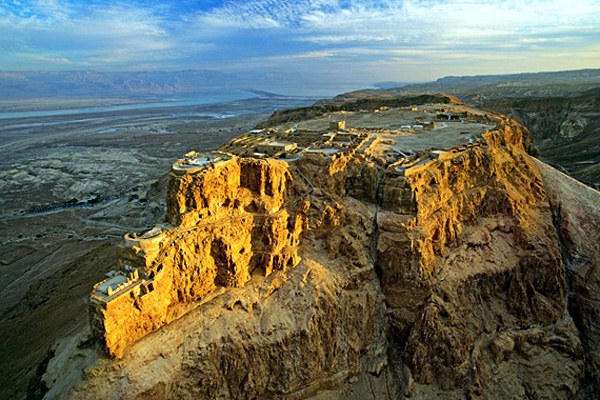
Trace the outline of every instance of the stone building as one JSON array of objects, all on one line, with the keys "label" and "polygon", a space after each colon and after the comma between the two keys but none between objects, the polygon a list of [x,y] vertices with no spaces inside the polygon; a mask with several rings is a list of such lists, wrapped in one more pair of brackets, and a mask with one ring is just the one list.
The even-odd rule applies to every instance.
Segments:
[{"label": "stone building", "polygon": [[344,120],[340,121],[333,121],[329,123],[329,130],[338,131],[347,129],[346,128],[346,121]]},{"label": "stone building", "polygon": [[297,148],[297,144],[292,142],[286,142],[273,141],[269,142],[263,143],[257,146],[257,151],[268,155],[273,156],[279,153],[285,152],[289,152],[294,150]]}]

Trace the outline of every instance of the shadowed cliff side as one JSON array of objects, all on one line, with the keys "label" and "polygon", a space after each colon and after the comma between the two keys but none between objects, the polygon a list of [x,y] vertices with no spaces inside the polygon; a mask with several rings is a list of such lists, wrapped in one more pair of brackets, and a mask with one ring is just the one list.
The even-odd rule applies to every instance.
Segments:
[{"label": "shadowed cliff side", "polygon": [[600,316],[598,310],[600,310],[600,243],[597,239],[597,234],[600,230],[600,193],[584,185],[536,159],[536,164],[540,170],[553,211],[555,224],[560,242],[562,257],[566,266],[569,285],[568,302],[569,310],[575,321],[585,352],[585,399],[592,399],[600,397]]}]

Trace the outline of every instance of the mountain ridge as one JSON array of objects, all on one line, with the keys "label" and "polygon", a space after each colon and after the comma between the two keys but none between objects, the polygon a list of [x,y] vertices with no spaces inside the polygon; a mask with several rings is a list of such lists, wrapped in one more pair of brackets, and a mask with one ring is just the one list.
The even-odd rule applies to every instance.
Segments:
[{"label": "mountain ridge", "polygon": [[76,97],[148,96],[182,94],[190,94],[210,90],[237,89],[242,87],[244,83],[241,79],[234,75],[212,70],[183,70],[176,71],[105,72],[99,71],[26,71],[22,72],[8,71],[0,71],[0,98],[7,99],[30,98]]},{"label": "mountain ridge", "polygon": [[[509,74],[458,76],[446,76],[431,82],[411,84],[403,84],[396,88],[389,87],[384,89],[395,95],[422,93],[445,93],[458,95],[463,101],[472,102],[479,96],[487,98],[518,97],[528,96],[529,97],[577,94],[583,92],[591,85],[600,86],[600,69],[588,69],[542,72],[532,72]],[[391,85],[388,81],[387,86]]]}]

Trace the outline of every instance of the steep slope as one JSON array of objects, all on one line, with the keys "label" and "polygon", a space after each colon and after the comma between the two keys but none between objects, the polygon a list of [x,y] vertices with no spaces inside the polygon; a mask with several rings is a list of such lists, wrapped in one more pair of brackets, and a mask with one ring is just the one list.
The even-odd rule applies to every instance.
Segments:
[{"label": "steep slope", "polygon": [[[370,242],[368,235],[374,228],[374,207],[356,201],[342,204],[339,191],[344,192],[345,168],[349,162],[358,163],[351,156],[333,160],[307,157],[292,170],[283,162],[271,160],[258,163],[251,159],[232,159],[193,177],[174,178],[169,195],[169,219],[180,227],[172,232],[176,237],[196,222],[214,219],[209,232],[194,231],[189,240],[176,241],[166,246],[172,268],[161,261],[163,275],[172,271],[181,275],[164,275],[163,282],[155,282],[155,293],[164,287],[201,297],[203,301],[183,318],[131,346],[124,354],[122,345],[111,346],[109,339],[106,344],[118,356],[124,355],[123,361],[93,361],[85,367],[84,377],[92,386],[77,387],[71,396],[82,398],[114,397],[155,398],[247,398],[293,394],[304,396],[328,388],[338,387],[349,379],[368,373],[380,375],[386,363],[387,348],[383,299],[377,278],[367,252]],[[262,232],[270,225],[241,223],[255,213],[276,212],[284,203],[310,215],[303,225],[311,233],[304,236],[305,243],[300,252],[303,258],[298,266],[285,260],[270,273],[264,267],[271,265],[262,248],[272,242]],[[204,253],[198,244],[233,235],[232,245],[251,235],[258,226],[263,243],[246,243],[249,252],[262,258],[255,264],[238,257],[231,269],[222,263],[208,272],[202,267],[223,260],[219,255]],[[81,359],[86,352],[77,347],[68,357],[64,353],[49,362],[48,374],[64,374],[64,368],[80,367],[73,359]],[[193,288],[201,282],[214,282],[219,286],[232,286],[229,290],[209,293]],[[247,277],[238,284],[230,285],[218,277],[228,271]],[[272,231],[277,237],[292,238],[289,224],[285,223]],[[48,398],[63,396],[65,388],[60,381],[48,391]],[[178,304],[167,305],[154,316],[172,315]],[[115,374],[120,385],[107,384],[106,373]],[[278,182],[285,182],[287,173],[295,176],[286,189]],[[137,317],[128,315],[120,319],[119,327],[127,327],[128,318]],[[312,205],[303,202],[306,193],[313,193]],[[115,338],[128,337],[129,332],[113,331]],[[229,192],[235,193],[227,208],[225,198]],[[179,294],[174,298],[182,304],[189,300]],[[191,267],[198,271],[196,278],[185,271]],[[240,221],[230,219],[229,213],[237,213]],[[226,260],[241,253],[226,252]],[[145,250],[146,260],[154,252]],[[249,193],[240,195],[239,188]]]},{"label": "steep slope", "polygon": [[600,193],[557,171],[548,165],[536,160],[537,165],[544,180],[544,186],[552,206],[555,223],[561,246],[562,257],[567,269],[567,275],[569,283],[569,310],[575,321],[585,350],[586,372],[586,398],[592,399],[600,397],[600,328],[598,310],[600,310],[600,243],[597,238],[600,227]]},{"label": "steep slope", "polygon": [[[108,359],[82,344],[90,341],[86,332],[59,343],[41,379],[48,388],[47,398],[235,398],[401,398],[521,398],[570,399],[587,391],[592,394],[597,365],[595,307],[573,305],[597,300],[595,289],[584,284],[570,303],[564,245],[569,226],[560,229],[567,217],[557,220],[555,193],[545,187],[539,169],[523,148],[525,129],[513,120],[505,120],[483,135],[484,146],[465,146],[402,169],[370,157],[364,148],[375,139],[331,156],[312,152],[292,161],[258,160],[234,157],[193,174],[172,175],[165,241],[156,247],[137,246],[141,251],[125,252],[125,258],[137,264],[148,280],[163,274],[153,290],[162,294],[161,309],[138,307],[142,314],[149,311],[158,325],[140,324],[132,338],[141,340],[112,347],[108,340],[109,324],[98,330],[104,337],[99,346],[121,359]],[[590,271],[597,271],[597,250],[581,232],[570,233],[573,254],[588,254]],[[273,261],[282,254],[298,254],[292,263]],[[282,223],[270,224],[259,217],[284,215]],[[122,300],[139,306],[141,293]],[[109,313],[98,319],[106,323]]]},{"label": "steep slope", "polygon": [[[437,383],[442,389],[463,388],[469,398],[570,398],[578,392],[582,374],[583,354],[575,326],[566,311],[566,281],[550,210],[539,173],[522,147],[522,127],[505,126],[484,135],[489,146],[487,150],[477,149],[461,154],[449,161],[437,161],[411,173],[408,178],[417,200],[417,218],[406,223],[405,215],[387,212],[381,218],[379,246],[383,289],[393,316],[391,322],[397,336],[407,341],[402,358],[419,384]],[[544,370],[545,379],[536,377]]]}]

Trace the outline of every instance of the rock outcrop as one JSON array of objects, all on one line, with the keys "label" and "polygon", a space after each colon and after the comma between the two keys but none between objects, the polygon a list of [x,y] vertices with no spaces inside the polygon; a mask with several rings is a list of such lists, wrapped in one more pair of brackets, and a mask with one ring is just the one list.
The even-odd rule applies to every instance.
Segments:
[{"label": "rock outcrop", "polygon": [[[588,384],[598,377],[597,301],[598,246],[590,246],[584,234],[576,228],[582,218],[571,208],[556,206],[566,195],[544,184],[549,180],[523,148],[525,129],[510,119],[484,134],[485,146],[471,147],[404,169],[388,168],[355,149],[328,156],[313,153],[291,162],[234,157],[194,174],[172,175],[165,224],[155,247],[138,244],[123,251],[124,259],[154,285],[153,293],[125,296],[123,311],[99,307],[93,318],[109,352],[123,360],[98,359],[80,346],[66,346],[49,362],[44,380],[50,388],[47,397],[148,399],[152,398],[237,399],[264,398],[434,398],[526,398],[567,399],[596,390]],[[73,370],[83,371],[83,379],[59,378],[78,376]]]},{"label": "rock outcrop", "polygon": [[[489,146],[460,153],[450,160],[438,160],[407,171],[406,181],[414,193],[417,211],[414,217],[390,211],[381,214],[378,247],[378,261],[382,274],[382,287],[392,313],[391,324],[404,350],[402,357],[416,382],[422,384],[436,383],[443,389],[463,388],[470,398],[522,398],[533,392],[542,398],[571,398],[578,392],[583,369],[583,351],[572,319],[566,310],[567,286],[551,212],[539,172],[523,148],[523,129],[509,122],[484,136]],[[532,371],[545,371],[549,379],[533,379]]]},{"label": "rock outcrop", "polygon": [[[296,197],[289,185],[292,178],[287,163],[280,161],[235,158],[214,164],[193,175],[173,171],[168,192],[166,223],[140,236],[129,235],[123,248],[122,257],[128,268],[136,274],[113,291],[110,287],[110,278],[106,283],[98,285],[92,298],[91,325],[110,356],[121,357],[127,345],[175,319],[187,311],[187,306],[220,288],[242,287],[255,272],[267,276],[274,271],[295,266],[299,260],[297,252],[305,216],[300,204],[291,202]],[[101,292],[106,285],[110,293]]]}]

